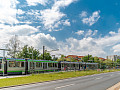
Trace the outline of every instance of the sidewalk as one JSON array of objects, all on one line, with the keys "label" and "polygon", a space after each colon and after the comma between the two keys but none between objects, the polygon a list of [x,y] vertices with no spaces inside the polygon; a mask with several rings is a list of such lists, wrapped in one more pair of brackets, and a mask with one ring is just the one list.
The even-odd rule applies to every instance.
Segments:
[{"label": "sidewalk", "polygon": [[106,90],[120,90],[120,82],[111,87]]},{"label": "sidewalk", "polygon": [[12,75],[10,76],[0,76],[0,79],[11,78],[19,77],[30,76],[28,75]]}]

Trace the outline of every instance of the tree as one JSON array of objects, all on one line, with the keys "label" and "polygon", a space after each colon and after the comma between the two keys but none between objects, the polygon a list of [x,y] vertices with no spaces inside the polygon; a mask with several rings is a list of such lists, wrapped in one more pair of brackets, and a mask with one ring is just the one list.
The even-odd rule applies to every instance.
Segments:
[{"label": "tree", "polygon": [[59,61],[66,61],[66,60],[64,55],[60,55],[62,56],[58,59],[56,60]]},{"label": "tree", "polygon": [[10,50],[8,53],[9,56],[11,56],[11,58],[15,58],[16,56],[15,57],[17,51],[18,52],[20,49],[20,40],[18,40],[18,36],[14,35],[16,36],[14,36],[10,39],[8,45],[7,43],[6,48]]},{"label": "tree", "polygon": [[70,58],[66,58],[66,61],[73,62],[77,62],[77,60],[75,58],[71,57]]},{"label": "tree", "polygon": [[[53,58],[49,55],[51,54],[47,52],[44,52],[44,59],[47,60],[51,60]],[[43,54],[41,54],[39,58],[42,59],[43,59]]]},{"label": "tree", "polygon": [[16,56],[18,57],[16,58],[28,58],[32,59],[32,53],[33,55],[33,59],[39,59],[40,54],[39,50],[35,49],[33,48],[35,47],[30,46],[32,47],[28,47],[28,45],[25,45],[20,53],[19,51]]},{"label": "tree", "polygon": [[82,61],[86,62],[90,62],[87,60],[92,60],[93,63],[94,61],[94,57],[91,56],[93,55],[86,55],[88,56],[84,56],[82,59]]},{"label": "tree", "polygon": [[117,59],[117,63],[120,64],[120,59]]},{"label": "tree", "polygon": [[108,67],[112,67],[113,65],[113,64],[112,60],[108,59],[102,62],[105,63]]},{"label": "tree", "polygon": [[99,59],[96,55],[94,58],[94,62],[97,63],[99,63]]}]

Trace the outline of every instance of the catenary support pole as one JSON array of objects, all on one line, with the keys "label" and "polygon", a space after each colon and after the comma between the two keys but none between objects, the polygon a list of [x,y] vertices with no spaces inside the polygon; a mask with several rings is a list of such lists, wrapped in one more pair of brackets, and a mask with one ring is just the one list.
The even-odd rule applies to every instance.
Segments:
[{"label": "catenary support pole", "polygon": [[44,56],[45,46],[43,46],[43,59],[44,61]]}]

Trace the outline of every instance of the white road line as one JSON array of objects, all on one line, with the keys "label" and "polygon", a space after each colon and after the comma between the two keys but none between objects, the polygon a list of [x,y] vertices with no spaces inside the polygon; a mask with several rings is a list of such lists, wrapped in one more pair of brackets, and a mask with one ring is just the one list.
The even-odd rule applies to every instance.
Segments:
[{"label": "white road line", "polygon": [[94,78],[96,79],[100,79],[104,77],[98,77],[100,78]]},{"label": "white road line", "polygon": [[61,87],[57,87],[54,89],[58,89],[66,87],[76,85],[74,84],[68,84],[70,85],[59,86]]},{"label": "white road line", "polygon": [[114,75],[109,75],[112,76]]}]

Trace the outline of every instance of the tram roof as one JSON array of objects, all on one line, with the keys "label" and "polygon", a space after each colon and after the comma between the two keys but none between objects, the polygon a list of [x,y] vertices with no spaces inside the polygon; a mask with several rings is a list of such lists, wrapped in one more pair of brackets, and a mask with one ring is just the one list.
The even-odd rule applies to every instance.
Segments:
[{"label": "tram roof", "polygon": [[48,60],[33,60],[29,59],[28,61],[33,62],[31,61],[36,62],[49,62],[54,63],[58,63],[58,61],[54,61]]}]

